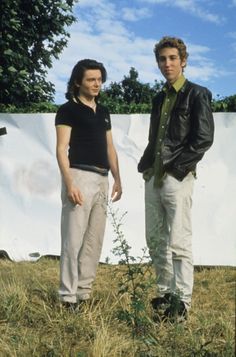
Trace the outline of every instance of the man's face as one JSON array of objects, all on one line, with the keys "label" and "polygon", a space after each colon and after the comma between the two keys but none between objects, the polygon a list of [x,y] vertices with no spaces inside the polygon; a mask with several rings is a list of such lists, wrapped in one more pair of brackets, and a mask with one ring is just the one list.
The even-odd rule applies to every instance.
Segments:
[{"label": "man's face", "polygon": [[84,76],[82,80],[82,82],[79,86],[79,94],[90,99],[97,96],[99,93],[101,88],[102,82],[102,78],[101,71],[98,69],[90,70],[90,69],[85,71]]},{"label": "man's face", "polygon": [[167,47],[160,50],[159,55],[158,66],[163,76],[164,76],[168,83],[172,84],[180,77],[183,72],[183,68],[186,64],[186,60],[181,61],[178,50],[177,48],[176,48]]}]

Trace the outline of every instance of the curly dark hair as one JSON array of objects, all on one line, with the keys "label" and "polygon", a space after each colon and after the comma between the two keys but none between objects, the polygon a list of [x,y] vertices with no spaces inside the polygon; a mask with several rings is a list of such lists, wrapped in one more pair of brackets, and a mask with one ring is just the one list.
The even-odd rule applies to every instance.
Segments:
[{"label": "curly dark hair", "polygon": [[161,49],[168,47],[177,48],[181,61],[186,60],[187,60],[188,56],[188,54],[186,46],[184,42],[180,38],[165,36],[157,43],[156,43],[154,48],[154,52],[156,59],[157,63],[159,60],[159,53]]},{"label": "curly dark hair", "polygon": [[101,71],[102,79],[102,83],[106,82],[107,77],[107,73],[105,68],[103,64],[92,59],[83,59],[78,62],[74,67],[72,71],[71,76],[68,82],[67,87],[67,91],[65,95],[65,97],[69,100],[73,99],[71,98],[76,98],[79,94],[79,87],[75,84],[81,84],[86,70],[95,69],[97,69]]}]

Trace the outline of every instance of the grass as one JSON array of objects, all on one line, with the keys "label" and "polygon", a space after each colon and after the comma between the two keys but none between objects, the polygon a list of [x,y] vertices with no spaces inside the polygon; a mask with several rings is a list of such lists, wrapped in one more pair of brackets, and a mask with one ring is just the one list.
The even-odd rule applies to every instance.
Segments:
[{"label": "grass", "polygon": [[216,267],[195,269],[195,280],[192,309],[186,324],[173,324],[163,323],[155,324],[152,320],[152,313],[149,303],[150,299],[155,296],[155,286],[151,287],[143,298],[146,306],[145,312],[149,323],[144,331],[138,336],[132,336],[132,327],[126,321],[119,318],[119,311],[129,309],[129,297],[128,293],[118,294],[118,287],[126,266],[100,265],[98,271],[93,291],[94,300],[91,305],[76,313],[71,313],[60,306],[57,294],[59,274],[59,260],[42,258],[37,262],[24,262],[16,263],[4,259],[0,260],[0,357],[31,357],[35,356],[46,357],[162,357],[235,357],[234,333],[235,319],[235,270],[231,268]]}]

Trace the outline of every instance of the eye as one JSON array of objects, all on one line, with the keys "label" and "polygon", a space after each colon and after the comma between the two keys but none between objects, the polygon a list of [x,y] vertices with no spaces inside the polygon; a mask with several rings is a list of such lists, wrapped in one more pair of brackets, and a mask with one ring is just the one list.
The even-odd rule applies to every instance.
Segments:
[{"label": "eye", "polygon": [[175,55],[174,60],[178,60],[179,58],[180,57],[176,56]]}]

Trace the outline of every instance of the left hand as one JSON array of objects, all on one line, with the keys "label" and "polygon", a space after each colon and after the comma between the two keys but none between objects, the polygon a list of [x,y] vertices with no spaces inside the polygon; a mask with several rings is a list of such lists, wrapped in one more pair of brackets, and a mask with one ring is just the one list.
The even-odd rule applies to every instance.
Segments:
[{"label": "left hand", "polygon": [[115,182],[113,185],[111,196],[112,202],[116,202],[116,201],[120,200],[122,193],[122,189],[120,181],[119,183]]}]

